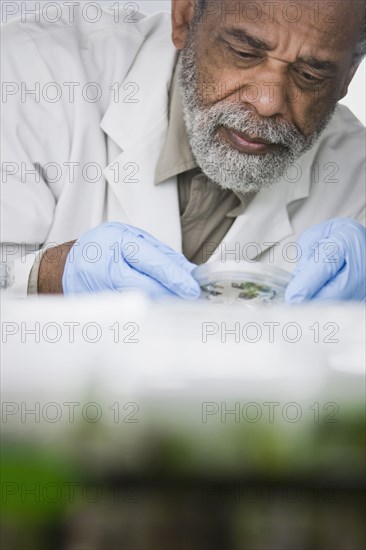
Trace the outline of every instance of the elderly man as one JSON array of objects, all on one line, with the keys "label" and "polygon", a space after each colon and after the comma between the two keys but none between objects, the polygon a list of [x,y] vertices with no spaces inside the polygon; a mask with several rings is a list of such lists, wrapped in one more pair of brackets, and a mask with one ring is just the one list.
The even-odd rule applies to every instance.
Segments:
[{"label": "elderly man", "polygon": [[4,26],[5,60],[3,183],[3,256],[7,261],[16,256],[14,294],[39,293],[77,293],[138,288],[155,297],[174,295],[193,300],[200,292],[191,272],[195,264],[216,260],[266,262],[295,272],[287,291],[288,302],[300,302],[311,299],[365,299],[365,231],[363,227],[365,182],[364,128],[348,109],[338,105],[365,53],[365,4],[363,0],[297,1],[172,0],[172,31],[167,13],[144,17],[131,5],[134,12],[105,3],[93,6],[64,4],[52,14],[41,9],[36,13],[22,13]]}]

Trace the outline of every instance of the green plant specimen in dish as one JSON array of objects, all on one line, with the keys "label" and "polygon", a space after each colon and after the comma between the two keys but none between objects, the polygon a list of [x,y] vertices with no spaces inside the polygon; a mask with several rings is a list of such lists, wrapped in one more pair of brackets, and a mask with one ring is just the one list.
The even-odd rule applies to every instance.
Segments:
[{"label": "green plant specimen in dish", "polygon": [[273,300],[276,296],[276,291],[268,286],[257,284],[253,282],[247,282],[239,283],[233,282],[232,285],[233,288],[243,290],[238,296],[238,298],[248,300],[265,297],[266,299]]},{"label": "green plant specimen in dish", "polygon": [[216,303],[238,303],[249,302],[253,305],[268,305],[273,303],[280,297],[278,292],[273,288],[267,285],[260,284],[250,281],[221,281],[219,282],[212,282],[201,286],[202,292],[202,297]]},{"label": "green plant specimen in dish", "polygon": [[201,290],[205,293],[207,293],[207,298],[221,296],[223,293],[225,289],[224,287],[218,284],[211,283],[209,284],[201,286]]}]

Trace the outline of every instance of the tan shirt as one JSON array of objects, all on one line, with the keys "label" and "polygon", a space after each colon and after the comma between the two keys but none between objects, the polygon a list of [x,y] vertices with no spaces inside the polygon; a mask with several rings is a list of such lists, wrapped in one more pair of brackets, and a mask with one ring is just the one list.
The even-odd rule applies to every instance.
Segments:
[{"label": "tan shirt", "polygon": [[205,176],[197,165],[190,147],[183,116],[183,103],[178,81],[178,70],[175,70],[169,94],[169,124],[166,139],[155,172],[155,186],[171,177],[178,176],[178,186],[181,224],[182,232],[182,249],[185,256],[191,261],[197,264],[206,262],[214,250],[224,238],[237,216],[243,213],[253,194],[245,195],[228,190],[224,190]]}]

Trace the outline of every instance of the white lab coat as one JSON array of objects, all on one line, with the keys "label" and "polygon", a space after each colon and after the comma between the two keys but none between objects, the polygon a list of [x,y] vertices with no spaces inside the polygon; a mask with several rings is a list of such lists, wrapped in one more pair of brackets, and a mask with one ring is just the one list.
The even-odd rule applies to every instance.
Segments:
[{"label": "white lab coat", "polygon": [[[154,172],[167,129],[168,92],[177,53],[171,41],[170,15],[158,14],[147,17],[137,14],[133,23],[125,15],[115,22],[115,14],[103,7],[101,19],[95,23],[87,22],[76,8],[74,22],[70,22],[70,13],[63,7],[62,16],[58,22],[13,20],[3,27],[3,79],[5,83],[3,105],[2,241],[5,252],[2,259],[13,260],[22,242],[28,252],[16,261],[15,285],[6,292],[15,296],[26,296],[28,276],[35,258],[34,248],[43,244],[60,243],[75,239],[83,232],[107,220],[122,221],[142,228],[176,249],[181,251],[181,231],[176,177],[154,186]],[[346,107],[339,106],[331,123],[316,146],[302,157],[293,169],[270,189],[259,193],[241,216],[237,218],[212,258],[255,259],[292,271],[298,251],[291,244],[305,228],[334,217],[351,217],[362,222],[364,218],[365,188],[364,127]],[[37,164],[42,167],[37,176],[29,171]],[[31,89],[36,90],[36,94],[25,93]]]}]

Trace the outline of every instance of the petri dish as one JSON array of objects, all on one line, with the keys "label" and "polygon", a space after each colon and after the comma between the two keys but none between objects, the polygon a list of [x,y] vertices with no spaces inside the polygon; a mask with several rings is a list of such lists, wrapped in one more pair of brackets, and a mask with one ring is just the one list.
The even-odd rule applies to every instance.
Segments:
[{"label": "petri dish", "polygon": [[254,264],[246,262],[210,262],[199,266],[193,270],[192,274],[201,287],[201,298],[216,303],[241,305],[248,308],[253,308],[263,306],[267,307],[283,303],[286,288],[292,277],[292,274],[284,270],[265,264]]},{"label": "petri dish", "polygon": [[0,288],[1,290],[5,290],[13,285],[15,280],[14,275],[14,262],[1,262],[0,265]]}]

